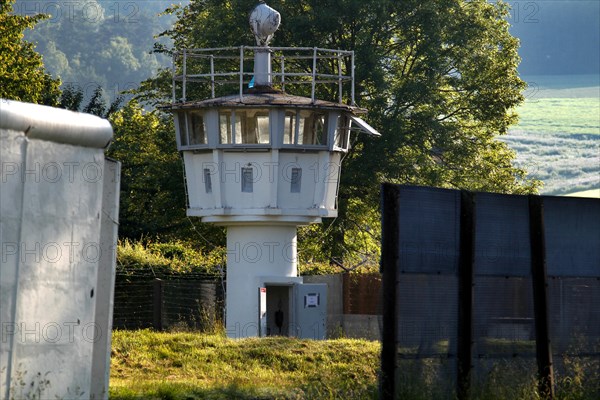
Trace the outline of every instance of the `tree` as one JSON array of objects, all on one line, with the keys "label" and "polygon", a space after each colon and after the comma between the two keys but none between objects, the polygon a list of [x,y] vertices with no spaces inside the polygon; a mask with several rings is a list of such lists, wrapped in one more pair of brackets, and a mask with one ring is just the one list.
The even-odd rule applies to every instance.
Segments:
[{"label": "tree", "polygon": [[41,56],[35,50],[33,44],[23,39],[23,32],[27,29],[32,29],[37,23],[46,17],[42,15],[28,16],[12,15],[14,0],[8,0],[0,3],[0,98],[3,98],[49,105],[57,105],[60,94],[59,88],[60,82],[45,72]]},{"label": "tree", "polygon": [[[212,241],[216,244],[223,244],[223,229],[205,226],[194,226],[186,216],[185,204],[186,204],[182,161],[177,151],[174,139],[174,127],[171,119],[159,111],[145,112],[136,100],[131,100],[120,110],[109,116],[114,129],[114,139],[108,150],[107,155],[122,162],[119,234],[120,238],[139,239],[145,237],[149,239],[171,239],[196,240],[199,247],[213,248]],[[213,237],[211,244],[207,244],[204,240],[208,236]]]},{"label": "tree", "polygon": [[62,91],[60,100],[59,107],[73,111],[79,111],[81,104],[83,100],[83,90],[77,89],[71,84],[67,84]]},{"label": "tree", "polygon": [[79,111],[95,115],[104,118],[109,118],[111,115],[119,110],[123,101],[123,97],[120,95],[112,101],[110,105],[107,106],[104,92],[101,86],[97,86],[87,104],[81,110],[81,106],[84,95],[82,87],[75,87],[71,84],[66,84],[62,91],[58,107],[67,109],[73,111]]},{"label": "tree", "polygon": [[[339,200],[339,216],[336,220],[303,232],[305,239],[322,242],[320,257],[342,264],[359,261],[369,243],[361,250],[355,239],[358,231],[369,232],[375,241],[379,234],[378,220],[379,184],[384,181],[400,183],[510,193],[529,193],[535,191],[540,182],[528,180],[524,171],[513,166],[514,153],[497,138],[518,120],[514,110],[523,100],[524,83],[518,76],[518,41],[508,33],[508,7],[505,3],[480,0],[343,0],[339,1],[305,0],[296,2],[273,0],[269,4],[282,14],[282,24],[273,41],[272,46],[314,46],[355,50],[356,56],[356,98],[359,105],[369,109],[368,119],[382,134],[381,138],[358,137],[344,162]],[[171,9],[179,17],[173,28],[163,34],[174,40],[175,48],[214,47],[234,46],[254,43],[246,21],[255,0],[219,1],[192,1],[188,6]],[[168,92],[160,91],[165,81],[157,79],[141,86],[155,96],[159,92],[168,100]],[[328,93],[319,93],[326,100]]]}]

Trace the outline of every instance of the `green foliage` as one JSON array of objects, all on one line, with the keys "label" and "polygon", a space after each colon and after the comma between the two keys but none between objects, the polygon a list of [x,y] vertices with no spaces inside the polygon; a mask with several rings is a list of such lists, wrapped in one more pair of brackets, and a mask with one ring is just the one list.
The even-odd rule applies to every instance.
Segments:
[{"label": "green foliage", "polygon": [[50,105],[57,105],[60,94],[59,87],[60,82],[45,72],[41,56],[36,52],[33,44],[23,39],[25,30],[33,28],[46,17],[42,15],[28,16],[12,15],[14,0],[8,0],[0,2],[0,98]]},{"label": "green foliage", "polygon": [[95,115],[104,118],[108,118],[120,108],[123,101],[123,97],[119,96],[113,100],[109,106],[107,106],[104,91],[101,86],[97,86],[87,104],[81,110],[81,105],[84,98],[84,93],[82,89],[69,84],[67,84],[63,89],[60,97],[60,101],[58,107],[74,111],[79,111]]},{"label": "green foliage", "polygon": [[119,243],[117,250],[117,260],[119,268],[126,272],[136,273],[142,271],[151,271],[157,277],[167,277],[172,275],[199,274],[206,276],[219,277],[219,269],[224,265],[224,250],[220,249],[207,253],[195,249],[191,246],[180,241],[164,242],[150,242],[146,243],[124,240]]},{"label": "green foliage", "polygon": [[[321,341],[305,340],[283,337],[255,338],[232,340],[220,335],[181,333],[158,333],[143,329],[142,331],[113,331],[110,389],[110,399],[298,399],[377,399],[378,372],[380,363],[380,343],[363,340],[343,339]],[[536,367],[534,359],[512,358],[508,359],[480,359],[472,395],[473,400],[501,399],[506,400],[525,400],[540,399],[535,376]],[[413,400],[448,399],[454,388],[453,378],[445,373],[453,362],[452,358],[399,359],[398,378],[399,399]],[[597,357],[565,357],[556,379],[556,400],[596,400],[600,391],[600,379],[597,373],[599,365]]]},{"label": "green foliage", "polygon": [[[340,207],[347,207],[347,210],[338,210],[342,212],[346,212],[349,218],[339,218],[327,221],[325,223],[301,227],[298,234],[300,244],[298,254],[301,274],[306,275],[317,274],[327,274],[354,271],[370,272],[379,270],[379,264],[381,233],[381,227],[379,211],[369,203],[358,198],[352,198],[340,202]],[[330,264],[327,268],[322,264]]]},{"label": "green foliage", "polygon": [[73,111],[79,111],[81,104],[83,100],[83,90],[77,90],[74,86],[69,84],[63,88],[60,100],[59,107]]},{"label": "green foliage", "polygon": [[120,233],[122,238],[139,238],[143,235],[167,234],[172,230],[185,224],[184,215],[185,193],[183,187],[183,178],[181,162],[175,147],[172,122],[166,120],[163,115],[157,112],[146,112],[133,100],[110,118],[114,129],[114,139],[107,153],[111,157],[121,161]]},{"label": "green foliage", "polygon": [[[192,238],[198,241],[199,246],[213,248],[224,243],[223,229],[201,224],[196,228],[186,216],[186,202],[182,162],[176,148],[172,119],[159,111],[147,112],[134,100],[128,103],[120,110],[111,115],[110,119],[114,129],[114,140],[106,154],[122,162],[121,178],[120,221],[119,233],[121,238],[139,239],[143,236],[153,239]],[[210,241],[205,240],[209,236]]]}]

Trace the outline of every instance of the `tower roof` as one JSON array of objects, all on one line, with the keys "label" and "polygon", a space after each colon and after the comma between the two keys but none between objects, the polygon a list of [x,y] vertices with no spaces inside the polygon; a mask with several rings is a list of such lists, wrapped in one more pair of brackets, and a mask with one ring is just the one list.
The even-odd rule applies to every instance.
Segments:
[{"label": "tower roof", "polygon": [[239,95],[231,95],[213,98],[197,101],[188,101],[170,104],[162,107],[165,109],[176,110],[205,108],[220,107],[247,107],[251,106],[270,107],[303,108],[315,108],[344,111],[357,115],[362,114],[366,114],[367,110],[359,107],[345,104],[326,101],[288,94],[283,92],[277,93],[254,93]]}]

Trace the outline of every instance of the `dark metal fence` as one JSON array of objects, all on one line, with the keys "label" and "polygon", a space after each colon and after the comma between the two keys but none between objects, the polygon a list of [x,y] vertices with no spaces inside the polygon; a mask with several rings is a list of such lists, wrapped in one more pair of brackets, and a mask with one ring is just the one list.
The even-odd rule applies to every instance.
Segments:
[{"label": "dark metal fence", "polygon": [[113,329],[134,329],[153,328],[157,330],[195,330],[202,331],[215,329],[215,324],[222,320],[223,298],[222,281],[203,275],[193,274],[187,274],[179,276],[164,276],[157,278],[147,271],[121,271],[117,272],[115,287],[113,319]]},{"label": "dark metal fence", "polygon": [[[152,328],[158,330],[180,329],[189,330],[204,330],[218,328],[223,321],[224,297],[225,281],[201,274],[186,274],[182,276],[170,276],[160,275],[159,279],[148,269],[120,268],[117,272],[115,288],[113,326],[117,329],[137,329]],[[332,330],[337,334],[341,333],[350,337],[363,337],[366,328],[370,334],[365,337],[377,337],[379,329],[371,332],[366,325],[353,330],[354,325],[362,323],[354,317],[352,326],[342,324],[344,332],[339,332],[339,317],[343,315],[372,316],[376,317],[381,314],[381,273],[367,274],[344,273],[336,275],[304,277],[308,281],[314,283],[327,283],[329,287],[328,313]]]},{"label": "dark metal fence", "polygon": [[[382,258],[383,288],[382,399],[402,398],[416,392],[427,398],[466,398],[486,392],[497,394],[508,386],[514,391],[533,389],[542,397],[553,398],[556,377],[598,377],[600,369],[600,231],[600,200],[590,199],[506,195],[391,185],[383,185],[383,237]],[[577,371],[584,364],[587,372]]]}]

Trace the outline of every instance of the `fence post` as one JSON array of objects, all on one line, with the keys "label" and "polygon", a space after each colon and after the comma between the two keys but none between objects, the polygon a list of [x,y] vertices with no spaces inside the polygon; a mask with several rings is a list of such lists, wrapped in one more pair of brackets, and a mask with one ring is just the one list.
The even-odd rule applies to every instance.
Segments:
[{"label": "fence post", "polygon": [[399,186],[390,184],[382,184],[382,249],[381,260],[383,308],[382,313],[383,328],[382,337],[380,391],[380,400],[394,400],[396,391],[397,337],[397,312],[396,307],[397,273],[400,257],[399,214],[400,190]]},{"label": "fence post", "polygon": [[155,330],[159,331],[163,331],[163,293],[164,295],[163,286],[163,281],[157,278],[153,282],[153,326]]},{"label": "fence post", "polygon": [[536,341],[536,353],[538,368],[538,388],[543,399],[554,399],[554,383],[552,357],[551,346],[549,335],[548,304],[547,289],[546,252],[544,225],[543,202],[542,197],[534,195],[529,195],[529,220],[531,255],[531,264]]},{"label": "fence post", "polygon": [[457,395],[459,400],[465,400],[470,398],[472,363],[473,331],[473,305],[475,238],[475,195],[469,191],[461,191],[459,256],[458,275],[458,311],[457,354]]}]

